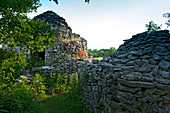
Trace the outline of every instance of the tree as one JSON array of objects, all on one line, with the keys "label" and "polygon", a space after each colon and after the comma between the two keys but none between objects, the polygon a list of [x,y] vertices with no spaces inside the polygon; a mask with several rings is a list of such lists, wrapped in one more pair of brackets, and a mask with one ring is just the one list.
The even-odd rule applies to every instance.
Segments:
[{"label": "tree", "polygon": [[152,21],[150,21],[149,24],[144,25],[147,27],[147,32],[149,33],[153,31],[159,31],[157,30],[161,29],[161,27],[162,25],[159,26]]},{"label": "tree", "polygon": [[25,47],[33,52],[42,51],[47,45],[52,46],[54,41],[54,39],[57,33],[53,30],[47,25],[46,26],[45,22],[39,21],[34,21],[27,18],[26,13],[36,11],[38,7],[42,6],[41,5],[39,1],[40,0],[26,0],[26,3],[25,0],[1,0],[0,5],[0,30],[0,44],[4,44],[9,46],[10,47],[15,47],[19,46],[21,47]]},{"label": "tree", "polygon": [[[56,4],[58,4],[58,0],[53,0]],[[89,3],[91,1],[89,0],[85,0],[85,2]],[[50,1],[52,0],[50,0],[48,0]]]},{"label": "tree", "polygon": [[110,47],[107,51],[108,56],[109,55],[111,55],[116,51],[115,47]]},{"label": "tree", "polygon": [[162,17],[168,18],[167,22],[165,24],[168,26],[166,27],[170,27],[170,13],[166,13],[162,15],[164,16]]}]

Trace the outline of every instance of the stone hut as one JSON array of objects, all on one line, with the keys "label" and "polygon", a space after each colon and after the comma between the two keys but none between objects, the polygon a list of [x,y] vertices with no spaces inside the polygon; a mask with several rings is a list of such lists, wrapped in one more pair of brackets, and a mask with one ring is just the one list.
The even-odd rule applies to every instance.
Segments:
[{"label": "stone hut", "polygon": [[69,27],[67,23],[63,17],[61,17],[54,12],[52,11],[47,11],[33,18],[35,20],[37,19],[45,21],[45,22],[51,26],[51,28],[57,30],[59,35],[60,36],[56,37],[56,46],[53,48],[47,47],[41,55],[42,57],[44,53],[44,57],[45,55],[44,59],[47,64],[49,64],[53,62],[55,62],[55,60],[64,56],[68,56],[67,57],[72,59],[76,58],[78,59],[82,58],[87,59],[88,54],[87,53],[87,41],[83,38],[79,36],[81,35],[74,33],[72,33],[72,29]]},{"label": "stone hut", "polygon": [[[72,33],[72,29],[69,27],[67,23],[63,17],[61,17],[54,12],[52,11],[47,11],[33,18],[35,20],[37,19],[45,21],[48,25],[50,25],[52,29],[54,29],[58,31],[58,35],[55,42],[56,44],[54,48],[47,47],[43,52],[39,52],[38,55],[38,57],[41,57],[46,63],[48,65],[56,61],[56,59],[58,59],[62,57],[67,57],[73,59],[82,59],[80,58],[86,59],[88,58],[87,49],[87,41],[83,38],[79,36],[81,35],[74,33]],[[18,52],[19,51],[28,55],[29,57],[31,53],[24,48],[23,48],[18,47],[13,49]],[[3,49],[7,49],[7,50],[11,49],[8,47],[4,47],[3,45]]]}]

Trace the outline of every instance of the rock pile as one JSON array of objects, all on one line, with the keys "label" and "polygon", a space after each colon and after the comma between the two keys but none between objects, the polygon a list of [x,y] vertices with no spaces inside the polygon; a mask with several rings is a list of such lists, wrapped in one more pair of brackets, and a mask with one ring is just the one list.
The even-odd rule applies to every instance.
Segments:
[{"label": "rock pile", "polygon": [[120,46],[118,50],[114,54],[110,56],[105,56],[102,61],[93,60],[93,63],[87,63],[85,71],[84,80],[82,84],[83,92],[83,96],[86,102],[86,106],[90,109],[96,113],[157,113],[170,113],[170,34],[168,30],[159,31],[148,33],[146,32],[132,36],[132,38],[128,40],[125,40],[124,44]]}]

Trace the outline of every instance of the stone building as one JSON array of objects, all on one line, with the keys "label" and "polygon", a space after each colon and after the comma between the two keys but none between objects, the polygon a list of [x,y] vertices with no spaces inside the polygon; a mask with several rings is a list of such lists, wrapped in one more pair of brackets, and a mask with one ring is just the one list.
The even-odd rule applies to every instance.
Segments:
[{"label": "stone building", "polygon": [[[61,17],[54,12],[52,11],[47,11],[43,13],[39,15],[38,15],[32,19],[36,20],[36,19],[45,21],[48,25],[50,25],[52,29],[54,29],[58,31],[58,35],[55,42],[56,44],[54,48],[47,47],[43,52],[39,52],[38,55],[38,57],[41,57],[46,63],[48,65],[56,61],[57,58],[66,57],[73,59],[82,59],[80,58],[86,59],[88,58],[87,49],[87,41],[83,38],[79,36],[81,35],[74,33],[72,33],[72,29],[69,27],[67,23],[63,17]],[[27,52],[25,48],[16,47],[18,48],[13,49],[18,52],[19,51],[28,55],[29,56],[30,56],[30,52],[28,50]],[[9,50],[11,48],[3,46],[3,49],[7,49]]]}]

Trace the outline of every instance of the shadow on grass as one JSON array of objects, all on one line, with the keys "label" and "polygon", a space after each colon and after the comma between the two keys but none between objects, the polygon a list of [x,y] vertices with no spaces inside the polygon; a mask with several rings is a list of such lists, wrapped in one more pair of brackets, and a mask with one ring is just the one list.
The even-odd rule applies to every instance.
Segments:
[{"label": "shadow on grass", "polygon": [[43,99],[42,101],[38,102],[35,103],[35,111],[33,112],[40,113],[91,113],[91,111],[89,111],[89,110],[85,108],[84,103],[81,96],[76,95],[64,94],[60,94],[62,95],[57,95]]}]

